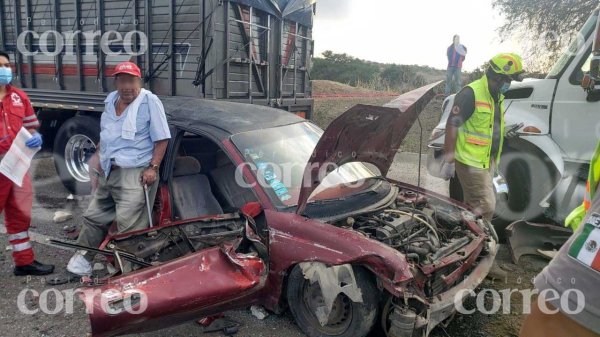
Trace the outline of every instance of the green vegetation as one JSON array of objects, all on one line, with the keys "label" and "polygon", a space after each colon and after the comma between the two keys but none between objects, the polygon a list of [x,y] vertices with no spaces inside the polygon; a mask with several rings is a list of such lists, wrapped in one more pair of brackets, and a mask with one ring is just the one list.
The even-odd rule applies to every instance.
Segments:
[{"label": "green vegetation", "polygon": [[[316,97],[312,121],[324,129],[338,116],[356,104],[383,105],[394,99],[393,95],[372,95],[379,93],[397,93],[406,92],[421,86],[441,80],[446,79],[446,71],[425,66],[409,65],[385,64],[362,60],[346,54],[338,54],[331,51],[325,51],[321,57],[314,58],[314,62],[311,74],[313,82],[313,93]],[[416,122],[403,142],[400,151],[404,152],[425,153],[427,141],[433,129],[440,120],[442,99],[437,99],[432,101],[420,116],[421,126]],[[348,97],[339,97],[335,95],[348,95]]]},{"label": "green vegetation", "polygon": [[[441,115],[441,108],[442,100],[438,99],[432,101],[420,115],[421,125],[423,129],[422,133],[418,121],[413,125],[409,133],[403,142],[400,149],[401,152],[427,153],[427,143],[433,129],[439,122]],[[382,106],[390,101],[395,97],[363,98],[341,98],[315,99],[315,108],[312,122],[324,129],[336,118],[344,112],[357,104],[364,104]],[[422,134],[422,142],[419,139]]]},{"label": "green vegetation", "polygon": [[425,66],[407,65],[385,64],[362,60],[346,54],[340,54],[329,51],[325,51],[322,57],[314,57],[314,64],[312,70],[311,76],[313,80],[328,80],[342,83],[357,87],[367,88],[372,90],[383,91],[405,91],[422,86],[428,83],[445,78],[445,70],[440,70]]},{"label": "green vegetation", "polygon": [[522,41],[526,49],[524,57],[531,59],[528,71],[546,72],[560,55],[562,51],[573,39],[577,38],[576,34],[581,28],[593,11],[599,4],[598,0],[581,0],[575,1],[553,0],[494,0],[493,7],[505,18],[505,23],[499,30],[500,37],[504,41],[516,38]]}]

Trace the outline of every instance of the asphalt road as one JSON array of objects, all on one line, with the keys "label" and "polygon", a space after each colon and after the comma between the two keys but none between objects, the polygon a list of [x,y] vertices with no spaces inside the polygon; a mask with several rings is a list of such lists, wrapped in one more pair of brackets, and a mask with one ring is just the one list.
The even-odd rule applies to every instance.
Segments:
[{"label": "asphalt road", "polygon": [[[12,275],[12,260],[6,235],[0,235],[0,280],[3,290],[0,300],[0,336],[24,337],[45,336],[87,336],[91,330],[82,304],[78,300],[70,301],[62,295],[57,296],[58,292],[68,293],[73,285],[54,287],[47,285],[43,277],[18,278]],[[63,227],[81,224],[81,216],[90,199],[66,200],[69,195],[57,178],[52,159],[46,156],[34,160],[31,171],[34,178],[35,197],[33,211],[32,232],[35,240],[42,242],[48,237],[64,238]],[[240,330],[236,336],[244,337],[249,336],[264,337],[279,336],[300,337],[304,335],[294,323],[289,313],[278,316],[273,314],[263,320],[259,320],[250,314],[250,310],[239,310],[226,313],[226,317],[240,323]],[[416,184],[418,179],[418,156],[413,154],[399,154],[388,176],[394,179]],[[72,252],[36,242],[34,246],[37,258],[42,262],[55,264],[58,271],[63,270]],[[219,333],[203,333],[202,329],[196,322],[183,325],[152,333],[136,335],[134,336],[224,336]],[[482,320],[476,316],[460,318],[449,331],[457,331],[451,336],[487,336],[487,332],[480,332],[474,327],[481,327]],[[421,185],[444,195],[447,190],[446,182],[428,176],[424,167],[421,177]],[[52,220],[54,213],[60,210],[73,211],[74,219],[56,225]],[[450,336],[445,330],[433,334],[437,336]],[[465,326],[473,328],[470,332]],[[57,301],[61,296],[64,301]],[[72,309],[68,306],[73,302]]]}]

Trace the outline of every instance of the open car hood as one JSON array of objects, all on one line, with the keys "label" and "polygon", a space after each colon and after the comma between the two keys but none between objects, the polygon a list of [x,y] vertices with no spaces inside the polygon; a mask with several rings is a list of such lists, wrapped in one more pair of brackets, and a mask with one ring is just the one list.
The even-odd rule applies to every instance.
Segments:
[{"label": "open car hood", "polygon": [[361,162],[373,164],[380,170],[382,176],[386,176],[398,149],[419,115],[435,95],[434,89],[443,82],[441,81],[404,94],[395,99],[384,106],[376,106],[359,104],[348,110],[332,122],[323,134],[305,168],[298,201],[297,213],[302,214],[311,195],[321,182],[319,175],[322,167],[328,167],[327,174],[335,168],[351,162]]}]

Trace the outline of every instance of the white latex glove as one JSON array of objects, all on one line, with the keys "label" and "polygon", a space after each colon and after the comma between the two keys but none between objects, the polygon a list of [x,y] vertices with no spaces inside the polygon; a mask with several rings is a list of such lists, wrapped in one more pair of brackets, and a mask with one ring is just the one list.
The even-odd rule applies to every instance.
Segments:
[{"label": "white latex glove", "polygon": [[454,162],[450,163],[444,162],[442,165],[441,172],[442,178],[447,181],[454,177],[455,175],[455,164]]}]

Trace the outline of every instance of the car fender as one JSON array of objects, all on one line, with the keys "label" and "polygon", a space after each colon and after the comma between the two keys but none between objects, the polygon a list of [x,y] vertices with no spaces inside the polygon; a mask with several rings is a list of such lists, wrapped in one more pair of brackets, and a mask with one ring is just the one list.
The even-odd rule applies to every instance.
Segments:
[{"label": "car fender", "polygon": [[329,266],[349,264],[365,267],[373,273],[381,283],[380,284],[394,295],[399,296],[397,285],[412,280],[413,275],[404,254],[377,241],[369,239],[359,233],[295,214],[264,210],[269,226],[269,253],[271,258],[268,285],[264,288],[269,290],[264,295],[264,305],[268,308],[277,308],[283,290],[285,277],[290,269],[299,263],[308,262],[318,262]]}]

